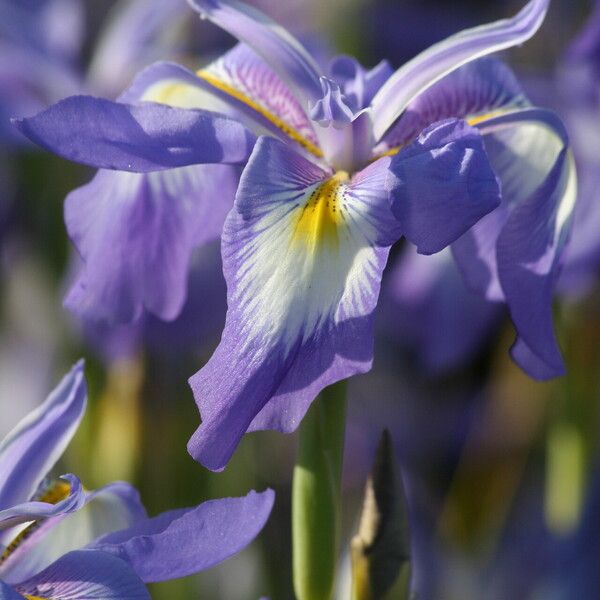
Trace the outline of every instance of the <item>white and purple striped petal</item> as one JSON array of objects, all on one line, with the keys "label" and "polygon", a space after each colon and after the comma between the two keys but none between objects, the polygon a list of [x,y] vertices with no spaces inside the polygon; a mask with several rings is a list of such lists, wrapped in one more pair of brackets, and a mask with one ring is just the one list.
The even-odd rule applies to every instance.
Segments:
[{"label": "white and purple striped petal", "polygon": [[[30,599],[67,600],[150,600],[150,596],[145,586],[125,562],[107,553],[91,550],[80,550],[64,555],[40,573],[29,579],[18,583],[15,587],[19,593]],[[12,596],[7,596],[6,600],[10,600]]]},{"label": "white and purple striped petal", "polygon": [[248,427],[293,430],[320,389],[340,379],[369,369],[372,361],[372,322],[381,276],[390,245],[400,236],[390,208],[385,184],[390,157],[382,158],[351,178],[344,172],[333,173],[324,171],[275,139],[260,138],[241,180],[234,207],[225,224],[222,243],[229,309],[222,341],[208,364],[190,380],[204,421],[187,447],[195,458],[211,469],[223,468]]}]

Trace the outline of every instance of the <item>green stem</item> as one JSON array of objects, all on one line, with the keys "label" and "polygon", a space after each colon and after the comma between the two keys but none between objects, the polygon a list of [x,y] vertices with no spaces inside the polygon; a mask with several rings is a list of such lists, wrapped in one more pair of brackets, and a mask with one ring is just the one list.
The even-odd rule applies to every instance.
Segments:
[{"label": "green stem", "polygon": [[322,392],[305,417],[299,431],[299,443],[297,461],[294,471],[292,498],[293,575],[296,600],[331,600],[333,596],[341,525],[341,479],[346,415],[345,382],[331,386]]}]

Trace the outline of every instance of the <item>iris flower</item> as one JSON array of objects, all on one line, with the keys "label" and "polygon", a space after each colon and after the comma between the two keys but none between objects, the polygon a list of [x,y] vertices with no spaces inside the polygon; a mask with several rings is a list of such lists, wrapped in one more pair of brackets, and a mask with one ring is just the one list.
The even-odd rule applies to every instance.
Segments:
[{"label": "iris flower", "polygon": [[274,498],[271,489],[261,493],[252,492],[245,497],[214,500],[194,507],[166,512],[149,519],[136,490],[125,482],[115,482],[95,491],[87,491],[75,475],[69,474],[53,479],[45,477],[65,449],[76,430],[85,410],[86,390],[81,361],[65,377],[42,405],[23,419],[0,444],[0,596],[1,600],[92,599],[138,600],[150,598],[143,583],[181,577],[211,567],[242,549],[258,534],[269,516]]},{"label": "iris flower", "polygon": [[[203,420],[187,447],[195,458],[211,469],[223,469],[246,431],[270,428],[288,432],[295,429],[320,389],[337,381],[370,369],[373,356],[373,317],[389,249],[403,234],[421,253],[432,254],[450,245],[470,285],[508,304],[519,335],[512,356],[538,378],[562,373],[563,366],[552,328],[551,296],[575,196],[574,172],[563,125],[553,114],[530,106],[506,66],[482,56],[522,43],[538,31],[546,12],[549,0],[532,0],[513,18],[459,33],[433,46],[393,73],[385,62],[368,71],[350,57],[337,57],[326,76],[297,40],[259,11],[235,0],[195,0],[190,2],[202,15],[238,38],[241,44],[197,75],[170,63],[151,66],[116,103],[90,97],[69,98],[17,124],[33,141],[67,158],[105,169],[151,172],[205,162],[245,165],[233,205],[222,231],[223,268],[228,288],[228,314],[221,342],[206,366],[190,380]],[[82,236],[94,230],[92,199],[80,213],[81,248],[90,244]],[[154,223],[140,217],[118,225],[133,235]],[[200,104],[209,97],[213,111],[162,106],[156,102]],[[108,268],[118,268],[119,257],[109,252],[96,256]],[[146,283],[154,296],[166,293],[150,275]],[[142,258],[160,270],[163,255]]]}]

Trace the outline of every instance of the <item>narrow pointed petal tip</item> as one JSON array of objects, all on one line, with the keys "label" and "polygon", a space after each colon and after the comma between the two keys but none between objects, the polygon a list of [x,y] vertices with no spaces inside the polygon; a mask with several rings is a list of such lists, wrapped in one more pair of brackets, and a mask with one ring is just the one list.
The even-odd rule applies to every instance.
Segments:
[{"label": "narrow pointed petal tip", "polygon": [[456,240],[480,219],[498,206],[501,200],[499,184],[488,160],[481,133],[461,120],[451,119],[429,126],[417,140],[401,151],[392,159],[388,181],[392,210],[399,222],[403,235],[416,246],[420,254],[432,254],[440,251]]},{"label": "narrow pointed petal tip", "polygon": [[374,114],[374,133],[377,140],[381,139],[406,108],[411,101],[442,78],[465,64],[478,58],[521,44],[529,39],[537,32],[544,20],[550,0],[531,0],[515,17],[462,31],[432,46],[404,65],[386,82],[374,98],[372,103]]},{"label": "narrow pointed petal tip", "polygon": [[0,509],[4,509],[29,500],[33,495],[41,482],[63,453],[79,425],[85,411],[87,400],[87,390],[84,375],[84,362],[81,360],[76,363],[42,405],[26,416],[6,437],[0,444],[0,471],[3,475],[0,485]]},{"label": "narrow pointed petal tip", "polygon": [[151,102],[134,105],[81,95],[69,97],[58,102],[35,116],[14,121],[17,128],[34,143],[64,158],[94,167],[133,172],[148,172],[206,163],[238,164],[247,161],[255,140],[254,135],[238,122],[222,115],[202,110],[177,108]]}]

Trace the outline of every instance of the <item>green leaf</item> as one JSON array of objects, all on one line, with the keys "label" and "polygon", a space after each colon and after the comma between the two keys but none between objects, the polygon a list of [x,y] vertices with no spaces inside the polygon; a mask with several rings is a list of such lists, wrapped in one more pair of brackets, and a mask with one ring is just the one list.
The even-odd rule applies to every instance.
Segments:
[{"label": "green leaf", "polygon": [[[397,468],[392,444],[389,432],[383,431],[373,468],[366,484],[364,502],[358,531],[351,543],[353,582],[353,600],[378,600],[384,597],[397,580],[402,568],[410,566],[410,544],[408,514],[402,481]],[[409,598],[409,577],[404,584],[404,597]]]}]

